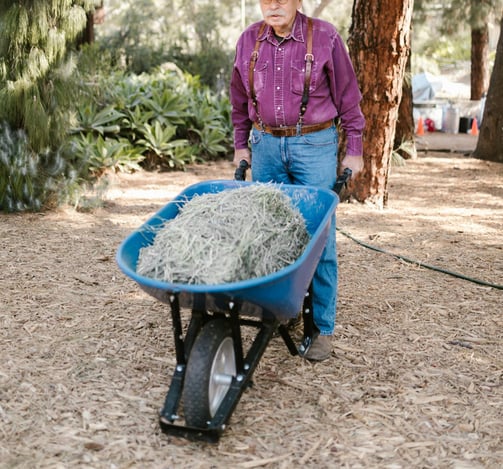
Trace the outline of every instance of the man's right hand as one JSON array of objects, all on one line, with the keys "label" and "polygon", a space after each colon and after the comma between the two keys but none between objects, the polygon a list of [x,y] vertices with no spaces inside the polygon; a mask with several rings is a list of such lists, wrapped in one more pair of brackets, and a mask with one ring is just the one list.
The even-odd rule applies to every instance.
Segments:
[{"label": "man's right hand", "polygon": [[243,148],[245,149],[236,149],[234,155],[233,162],[236,167],[239,167],[240,161],[244,160],[249,164],[247,165],[251,166],[251,154],[249,149],[247,148]]}]

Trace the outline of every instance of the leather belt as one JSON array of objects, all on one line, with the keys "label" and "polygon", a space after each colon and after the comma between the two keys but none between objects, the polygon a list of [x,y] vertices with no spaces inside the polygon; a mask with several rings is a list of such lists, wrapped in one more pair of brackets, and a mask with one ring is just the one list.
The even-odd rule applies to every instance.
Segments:
[{"label": "leather belt", "polygon": [[[255,121],[253,124],[256,129],[263,131],[277,137],[286,137],[297,136],[297,126],[273,127],[265,125],[261,125]],[[326,129],[335,124],[333,119],[322,123],[307,125],[302,125],[300,130],[300,134],[302,135]]]}]

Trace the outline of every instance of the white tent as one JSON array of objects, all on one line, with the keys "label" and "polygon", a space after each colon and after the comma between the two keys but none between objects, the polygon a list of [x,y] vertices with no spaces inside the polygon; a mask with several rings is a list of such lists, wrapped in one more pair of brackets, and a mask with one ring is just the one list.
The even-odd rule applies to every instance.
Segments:
[{"label": "white tent", "polygon": [[437,100],[447,100],[470,99],[470,87],[462,83],[454,83],[440,76],[436,76],[427,72],[424,72],[413,76],[412,80],[413,102],[418,103]]},{"label": "white tent", "polygon": [[412,81],[413,102],[419,102],[430,101],[434,99],[435,95],[442,87],[441,83],[435,80],[432,74],[425,72],[413,76]]}]

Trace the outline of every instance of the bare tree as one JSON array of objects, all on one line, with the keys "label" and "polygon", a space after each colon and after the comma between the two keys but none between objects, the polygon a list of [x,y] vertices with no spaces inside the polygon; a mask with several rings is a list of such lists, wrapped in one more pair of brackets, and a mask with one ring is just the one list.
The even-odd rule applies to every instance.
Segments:
[{"label": "bare tree", "polygon": [[359,201],[368,201],[379,206],[385,205],[387,197],[387,183],[399,106],[401,100],[403,79],[410,47],[410,32],[413,4],[413,0],[355,0],[353,7],[352,24],[350,29],[349,48],[363,95],[362,110],[366,119],[366,128],[364,136],[364,144],[365,166],[363,171],[349,188],[351,195]]}]

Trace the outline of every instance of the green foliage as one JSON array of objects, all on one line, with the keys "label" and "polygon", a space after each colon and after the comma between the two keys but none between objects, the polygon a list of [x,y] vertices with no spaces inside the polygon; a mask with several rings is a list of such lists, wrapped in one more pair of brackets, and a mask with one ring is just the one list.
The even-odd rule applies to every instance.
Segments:
[{"label": "green foliage", "polygon": [[165,51],[169,49],[167,31],[170,27],[170,22],[165,20],[167,15],[172,13],[173,9],[169,1],[163,0],[161,9],[159,3],[148,0],[111,0],[107,5],[107,17],[105,26],[96,26],[97,41],[102,51],[110,51],[114,67],[120,67],[129,72],[137,74],[147,72],[167,60]]},{"label": "green foliage", "polygon": [[405,166],[407,159],[415,158],[417,155],[416,147],[414,141],[410,140],[402,140],[401,145],[400,143],[399,147],[393,149],[391,156],[391,166]]},{"label": "green foliage", "polygon": [[73,59],[69,53],[74,42],[86,24],[86,13],[94,7],[94,0],[53,0],[49,2],[36,1],[28,2],[12,2],[5,8],[0,11],[0,97],[0,120],[6,120],[13,129],[24,129],[32,150],[38,153],[49,147],[55,150],[64,138],[77,92],[72,76],[75,66]]},{"label": "green foliage", "polygon": [[209,156],[216,157],[220,153],[226,152],[226,147],[222,144],[225,140],[226,136],[224,130],[220,128],[216,127],[209,126],[205,126],[202,130],[194,129],[194,132],[198,135],[199,139],[199,145],[202,151]]},{"label": "green foliage", "polygon": [[467,26],[474,29],[482,27],[486,23],[491,14],[495,15],[497,22],[499,20],[503,6],[503,0],[415,0],[414,7],[414,21],[419,24],[431,23],[432,18],[441,18],[440,31],[442,34],[451,35],[456,31]]},{"label": "green foliage", "polygon": [[176,48],[170,48],[168,52],[168,59],[174,62],[182,69],[195,76],[200,77],[201,82],[216,91],[221,91],[227,88],[230,77],[234,51],[230,51],[217,47],[208,46],[196,53],[191,53],[183,52]]},{"label": "green foliage", "polygon": [[152,125],[146,123],[139,129],[142,137],[137,141],[137,145],[146,153],[149,166],[154,166],[160,163],[171,168],[181,168],[187,163],[191,163],[195,161],[195,156],[192,152],[192,148],[189,148],[187,140],[183,139],[176,139],[176,127],[170,124],[164,125],[158,120]]},{"label": "green foliage", "polygon": [[31,150],[26,133],[22,130],[12,130],[7,123],[1,123],[0,128],[0,211],[10,212],[25,211],[37,211],[52,203],[62,188],[62,183],[66,167],[65,161],[60,154],[47,150],[38,154]]},{"label": "green foliage", "polygon": [[182,96],[169,89],[160,89],[152,88],[149,96],[145,96],[142,103],[146,111],[151,113],[156,121],[162,124],[183,124],[186,113],[187,106]]},{"label": "green foliage", "polygon": [[120,125],[117,124],[125,115],[112,107],[108,106],[98,112],[92,103],[81,107],[77,110],[79,126],[73,128],[71,132],[95,132],[101,135],[109,133],[118,133],[120,130]]},{"label": "green foliage", "polygon": [[190,116],[188,121],[189,125],[189,140],[200,147],[201,152],[209,157],[218,157],[219,154],[224,153],[230,149],[225,145],[231,139],[232,131],[230,116],[230,103],[227,96],[220,96],[211,92],[208,88],[200,87],[197,81],[193,81],[194,85],[194,91],[190,97]]},{"label": "green foliage", "polygon": [[486,0],[482,1],[470,0],[415,0],[414,5],[414,23],[412,44],[414,49],[412,60],[414,73],[426,70],[438,75],[442,66],[456,64],[462,61],[471,61],[471,51],[470,30],[477,29],[500,19],[503,0]]},{"label": "green foliage", "polygon": [[[169,169],[183,169],[186,164],[210,158],[217,158],[227,154],[231,148],[230,104],[227,97],[220,97],[202,84],[198,78],[181,72],[177,67],[167,64],[150,74],[113,74],[93,83],[76,115],[78,123],[71,129],[74,135],[70,143],[71,150],[67,153],[75,154],[79,166],[96,175],[106,168],[123,171],[136,169],[140,164],[147,168],[161,167]],[[93,86],[100,89],[100,100],[95,99],[92,92]],[[122,143],[114,146],[111,142]]]},{"label": "green foliage", "polygon": [[123,172],[129,172],[141,169],[140,163],[143,161],[144,157],[141,152],[125,139],[104,138],[101,134],[97,135],[90,133],[80,133],[70,139],[64,148],[67,159],[72,162],[72,166],[78,171],[78,175],[84,180],[95,180],[107,170]]},{"label": "green foliage", "polygon": [[179,0],[163,0],[159,3],[148,0],[110,0],[111,12],[107,17],[107,24],[96,28],[97,41],[104,50],[113,51],[113,62],[127,71],[135,74],[148,73],[164,63],[171,62],[190,74],[200,76],[203,84],[210,86],[214,90],[220,90],[227,86],[231,70],[235,41],[227,41],[230,32],[237,34],[229,23],[239,19],[238,11],[240,6],[229,0],[217,2],[208,1],[194,2],[187,2]]},{"label": "green foliage", "polygon": [[451,0],[448,2],[444,2],[443,20],[444,19],[442,32],[446,34],[450,34],[458,29],[463,23],[468,23],[469,27],[473,29],[477,29],[483,27],[488,21],[490,14],[494,11],[499,17],[503,4],[503,0],[485,0],[481,1],[467,0]]},{"label": "green foliage", "polygon": [[424,44],[422,51],[425,56],[436,64],[443,64],[456,63],[460,61],[469,61],[471,56],[471,47],[469,42],[464,40],[462,34],[455,34],[450,36],[451,37],[444,36],[437,38],[429,38]]}]

